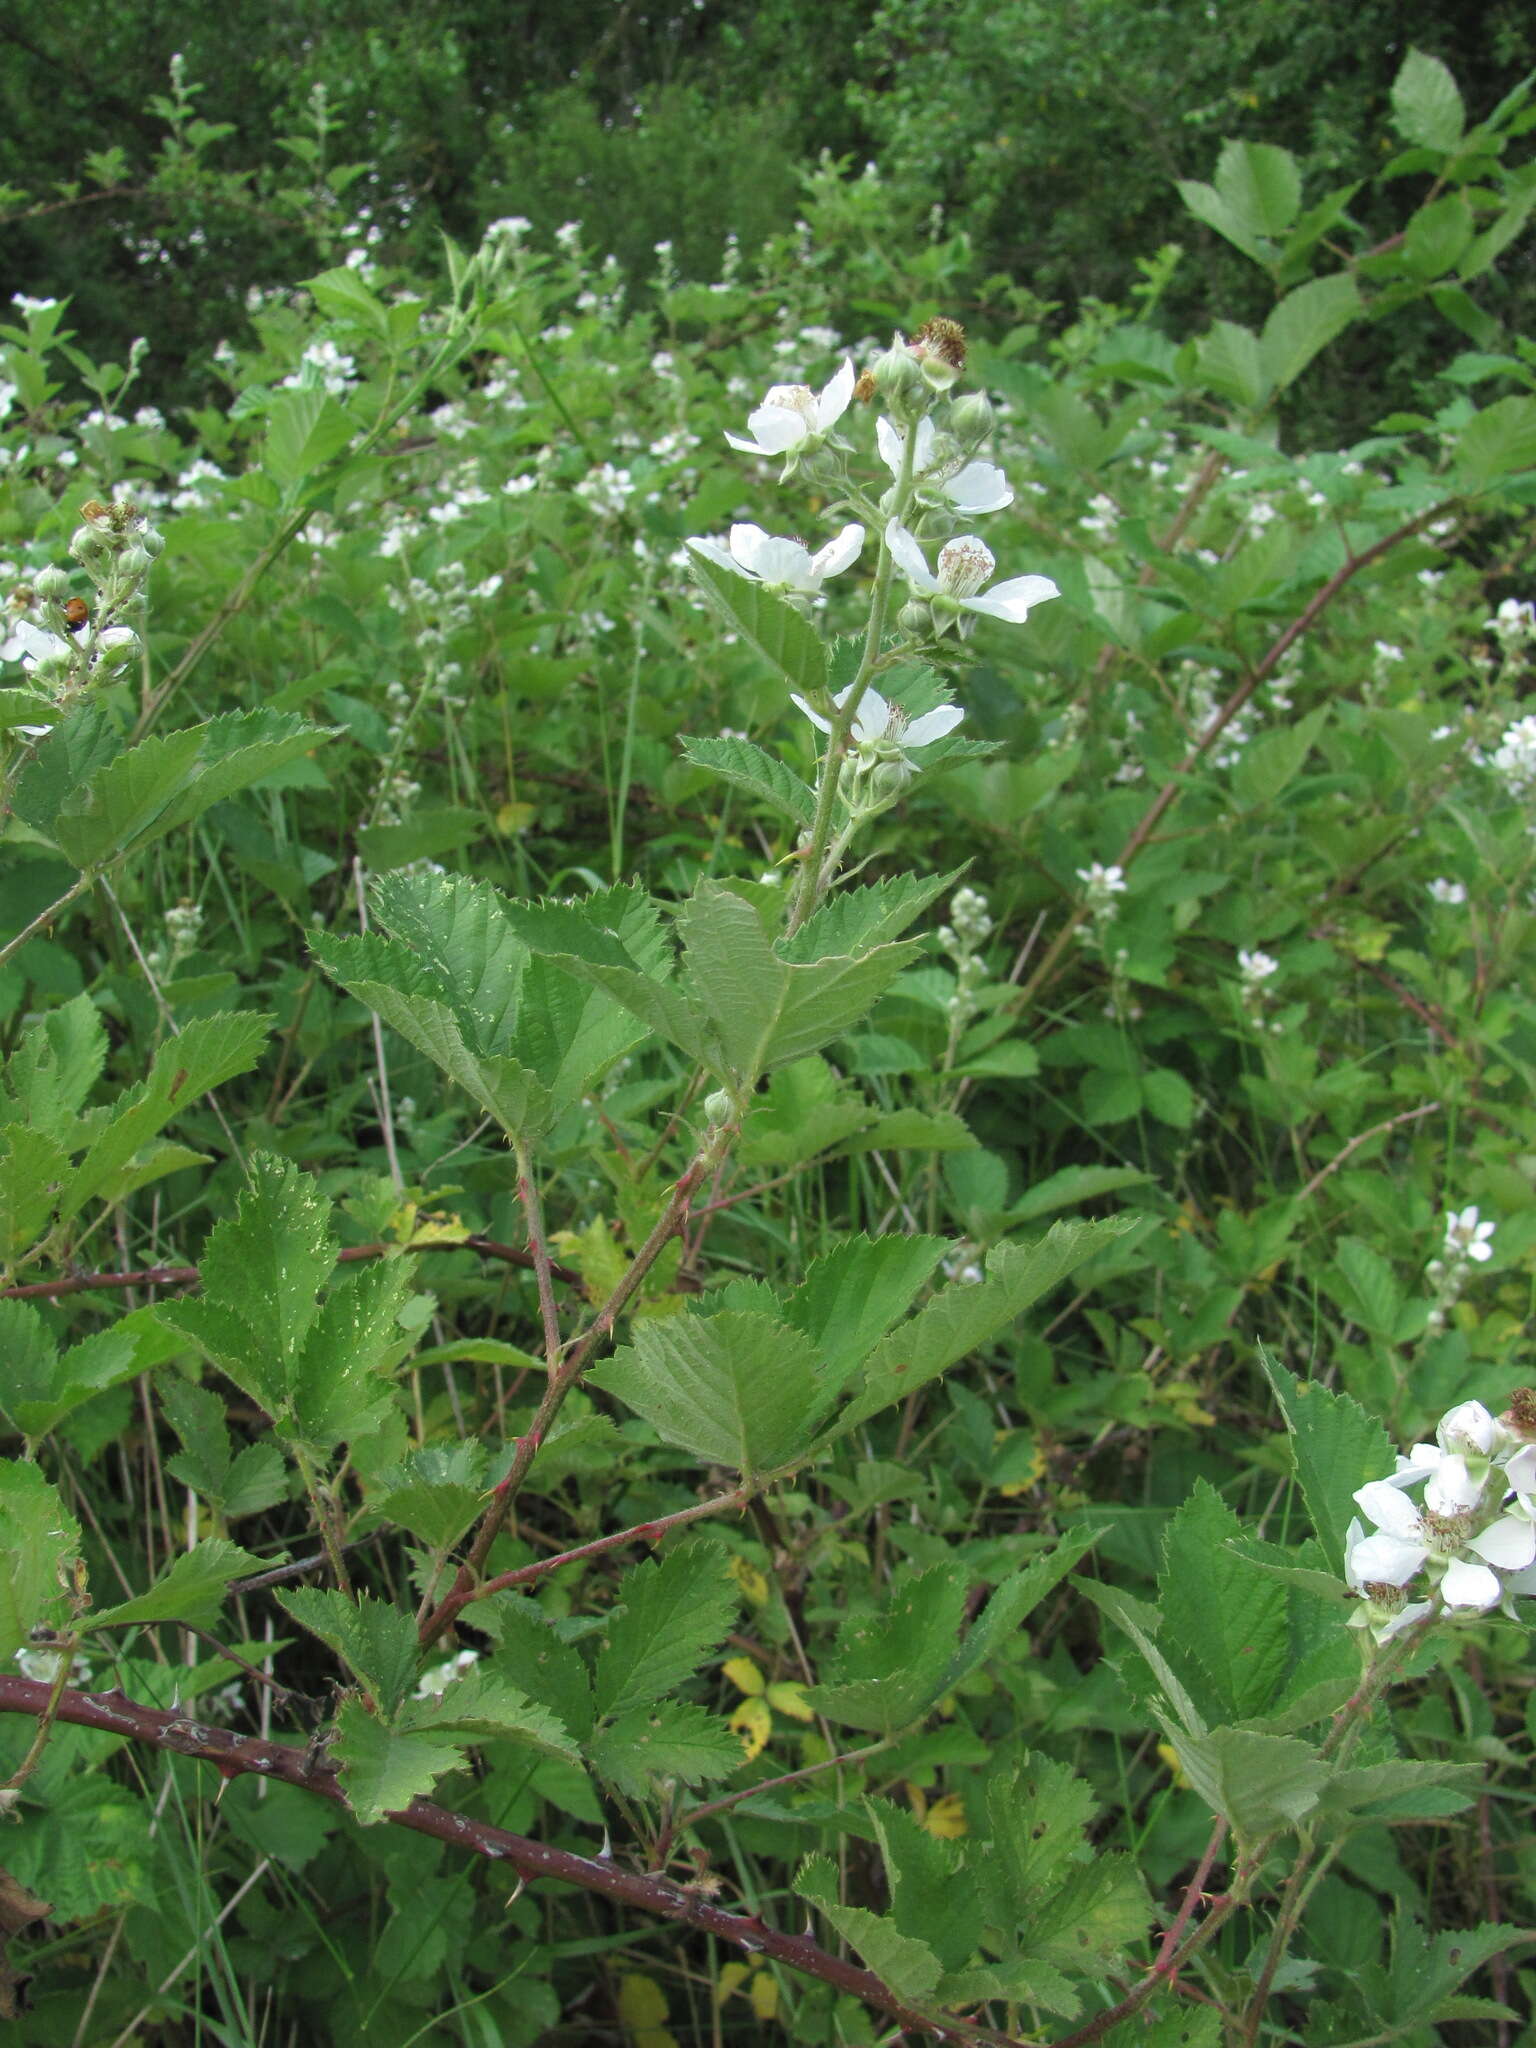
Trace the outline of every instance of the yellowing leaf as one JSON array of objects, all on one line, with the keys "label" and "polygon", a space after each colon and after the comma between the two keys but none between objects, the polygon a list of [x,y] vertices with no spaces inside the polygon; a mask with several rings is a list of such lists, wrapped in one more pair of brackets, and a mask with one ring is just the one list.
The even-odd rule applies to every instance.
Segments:
[{"label": "yellowing leaf", "polygon": [[727,1964],[720,1970],[715,1989],[715,2001],[717,2006],[721,2005],[738,1990],[742,1988],[752,1973],[747,1964],[734,1961]]},{"label": "yellowing leaf", "polygon": [[[403,1239],[414,1246],[462,1239],[467,1233],[461,1217],[456,1212],[416,1212],[414,1227],[408,1227],[400,1232]],[[414,1204],[406,1206],[414,1211]]]},{"label": "yellowing leaf", "polygon": [[1183,1772],[1176,1750],[1171,1743],[1163,1742],[1156,1745],[1156,1753],[1169,1769],[1176,1786],[1182,1789],[1190,1789],[1190,1782]]},{"label": "yellowing leaf", "polygon": [[761,1671],[751,1659],[743,1656],[727,1660],[721,1667],[723,1674],[744,1694],[755,1697],[764,1694],[765,1682]]},{"label": "yellowing leaf", "polygon": [[749,1697],[743,1701],[730,1718],[729,1727],[741,1738],[746,1760],[751,1761],[759,1755],[767,1743],[772,1725],[770,1708],[762,1697]]},{"label": "yellowing leaf", "polygon": [[770,2021],[778,2017],[779,1987],[776,1977],[765,1968],[760,1968],[753,1973],[749,1988],[749,1996],[756,2017],[763,2021]]},{"label": "yellowing leaf", "polygon": [[518,801],[503,802],[496,812],[495,825],[498,833],[507,836],[523,832],[531,825],[536,815],[534,804]]},{"label": "yellowing leaf", "polygon": [[766,1575],[744,1557],[737,1555],[732,1557],[728,1570],[749,1604],[759,1607],[766,1605],[771,1595],[770,1583]]},{"label": "yellowing leaf", "polygon": [[911,1808],[919,1823],[925,1823],[928,1807],[926,1795],[920,1786],[912,1781],[906,1781],[905,1786]]},{"label": "yellowing leaf", "polygon": [[798,1721],[811,1722],[815,1721],[815,1713],[804,1697],[803,1688],[798,1684],[787,1682],[776,1682],[767,1687],[766,1698],[772,1708]]},{"label": "yellowing leaf", "polygon": [[966,1835],[968,1831],[963,1802],[958,1794],[949,1794],[933,1802],[922,1824],[930,1834],[941,1839],[955,1839]]},{"label": "yellowing leaf", "polygon": [[633,2048],[679,2048],[676,2038],[662,2023],[668,2016],[666,1997],[660,1986],[652,1979],[636,1974],[627,1974],[621,1980],[617,2004],[619,2017],[629,2033]]}]

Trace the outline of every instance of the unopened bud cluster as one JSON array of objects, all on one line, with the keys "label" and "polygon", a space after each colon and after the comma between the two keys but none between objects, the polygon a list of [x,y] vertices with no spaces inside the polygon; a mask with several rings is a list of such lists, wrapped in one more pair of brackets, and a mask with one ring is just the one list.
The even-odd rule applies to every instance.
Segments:
[{"label": "unopened bud cluster", "polygon": [[[141,614],[147,577],[164,544],[162,536],[131,503],[90,501],[82,507],[82,522],[69,539],[69,552],[94,587],[90,599],[79,593],[67,569],[54,565],[40,571],[29,589],[16,592],[12,599],[13,621],[0,652],[6,659],[22,659],[29,687],[62,709],[96,684],[121,674],[141,653],[140,637],[129,620]],[[33,739],[50,729],[47,724],[16,728]]]},{"label": "unopened bud cluster", "polygon": [[1475,1266],[1488,1262],[1493,1256],[1491,1241],[1496,1228],[1495,1222],[1482,1220],[1477,1206],[1468,1206],[1459,1211],[1448,1211],[1445,1218],[1445,1233],[1441,1256],[1428,1261],[1426,1278],[1435,1291],[1435,1301],[1428,1320],[1428,1329],[1437,1333],[1445,1327],[1449,1312],[1460,1297]]},{"label": "unopened bud cluster", "polygon": [[994,928],[985,895],[967,885],[956,891],[950,902],[950,922],[939,927],[937,941],[955,964],[955,991],[946,1004],[953,1040],[974,1019],[980,1008],[979,991],[989,978],[987,965],[981,949]]}]

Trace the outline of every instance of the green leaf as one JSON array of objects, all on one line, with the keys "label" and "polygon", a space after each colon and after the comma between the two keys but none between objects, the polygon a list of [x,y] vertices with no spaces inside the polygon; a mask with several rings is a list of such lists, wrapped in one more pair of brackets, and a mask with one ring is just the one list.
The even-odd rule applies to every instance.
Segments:
[{"label": "green leaf", "polygon": [[82,994],[26,1024],[0,1078],[0,1122],[9,1122],[14,1114],[32,1128],[66,1140],[73,1139],[75,1121],[102,1069],[108,1048],[107,1032],[97,1007],[89,995]]},{"label": "green leaf", "polygon": [[1376,2008],[1383,2020],[1407,2026],[1422,2026],[1425,2016],[1472,1974],[1495,1956],[1531,1941],[1531,1929],[1496,1923],[1482,1923],[1471,1929],[1428,1932],[1401,1909],[1393,1924],[1391,1960],[1384,2001]]},{"label": "green leaf", "polygon": [[683,737],[679,743],[686,759],[750,793],[795,824],[808,829],[814,821],[815,792],[780,759],[747,740],[694,737]]},{"label": "green leaf", "polygon": [[851,1616],[842,1627],[831,1657],[823,1660],[824,1681],[806,1690],[807,1701],[831,1721],[885,1737],[909,1726],[944,1694],[969,1587],[964,1574],[943,1563],[920,1574],[905,1566],[895,1576],[884,1612]]},{"label": "green leaf", "polygon": [[612,1616],[593,1678],[598,1712],[607,1719],[652,1703],[693,1674],[726,1634],[737,1611],[738,1595],[727,1568],[728,1556],[715,1543],[699,1540],[680,1544],[659,1561],[641,1562],[622,1581],[623,1607]]},{"label": "green leaf", "polygon": [[802,963],[787,963],[769,940],[757,911],[725,886],[703,880],[678,915],[678,927],[685,949],[683,983],[695,1011],[709,1018],[717,1063],[734,1086],[746,1092],[768,1068],[812,1053],[862,1019],[918,949],[918,942],[882,945],[854,957],[838,956]]},{"label": "green leaf", "polygon": [[249,1070],[259,1058],[271,1020],[255,1014],[221,1015],[191,1020],[176,1037],[158,1047],[147,1079],[118,1098],[86,1153],[56,1199],[60,1218],[67,1223],[117,1178],[168,1122],[224,1081]]},{"label": "green leaf", "polygon": [[585,1747],[591,1767],[628,1797],[654,1797],[657,1778],[674,1778],[691,1785],[728,1776],[743,1763],[742,1743],[724,1720],[693,1703],[665,1699],[648,1706],[636,1705],[600,1728]]},{"label": "green leaf", "polygon": [[1277,1829],[1295,1825],[1315,1809],[1330,1774],[1330,1766],[1304,1741],[1229,1727],[1214,1728],[1198,1735],[1165,1721],[1165,1729],[1192,1788],[1216,1816],[1226,1818],[1240,1841],[1251,1840]]},{"label": "green leaf", "polygon": [[793,965],[843,956],[857,956],[899,939],[919,915],[952,887],[964,870],[956,869],[926,878],[907,872],[874,883],[837,891],[818,908],[795,935],[781,939],[775,950]]},{"label": "green leaf", "polygon": [[381,340],[388,340],[390,332],[389,311],[361,279],[356,271],[344,266],[338,266],[301,281],[301,286],[311,293],[321,313],[332,319],[354,323]]},{"label": "green leaf", "polygon": [[1326,723],[1329,711],[1325,705],[1288,726],[1269,730],[1244,747],[1232,771],[1232,790],[1243,807],[1253,807],[1273,801],[1298,773]]},{"label": "green leaf", "polygon": [[434,1553],[445,1553],[474,1522],[486,1501],[484,1446],[474,1441],[442,1445],[429,1445],[411,1451],[401,1464],[378,1476],[370,1493],[370,1507],[409,1532]]},{"label": "green leaf", "polygon": [[1259,345],[1261,368],[1267,387],[1275,391],[1287,389],[1321,350],[1364,311],[1355,280],[1344,271],[1299,284],[1275,305],[1265,323]]},{"label": "green leaf", "polygon": [[946,1241],[935,1237],[889,1235],[872,1241],[864,1236],[846,1238],[816,1258],[785,1307],[785,1315],[814,1345],[821,1370],[837,1385],[843,1385],[893,1323],[906,1313],[947,1247]]},{"label": "green leaf", "polygon": [[48,829],[66,855],[84,870],[108,866],[124,853],[165,835],[229,796],[329,740],[334,734],[294,716],[263,710],[227,714],[180,732],[148,739],[118,754],[64,798]]},{"label": "green leaf", "polygon": [[16,814],[42,834],[52,836],[54,821],[68,798],[123,750],[123,741],[114,716],[101,699],[93,696],[63,719],[46,739],[39,742],[19,778],[14,799]]},{"label": "green leaf", "polygon": [[1139,1169],[1115,1167],[1069,1167],[1060,1170],[1034,1186],[1006,1213],[1010,1225],[1032,1221],[1043,1215],[1134,1186],[1146,1185],[1152,1177]]},{"label": "green leaf", "polygon": [[924,1941],[899,1933],[893,1921],[862,1908],[838,1904],[837,1872],[828,1858],[816,1855],[803,1864],[793,1884],[796,1892],[819,1909],[843,1939],[856,1949],[866,1965],[901,1998],[920,2001],[935,1988],[943,1973],[941,1961]]},{"label": "green leaf", "polygon": [[701,1063],[709,1058],[704,1020],[657,968],[649,971],[612,930],[604,928],[580,906],[518,903],[507,907],[517,932],[531,950],[609,995],[650,1029]]},{"label": "green leaf", "polygon": [[326,1643],[370,1693],[386,1715],[394,1715],[414,1682],[418,1663],[417,1634],[407,1611],[365,1593],[355,1601],[335,1589],[305,1588],[277,1590],[276,1600],[295,1621]]},{"label": "green leaf", "polygon": [[6,1362],[0,1384],[0,1409],[20,1434],[34,1442],[51,1432],[69,1413],[99,1392],[139,1371],[137,1332],[119,1323],[93,1333],[60,1356],[39,1312],[30,1302],[0,1299],[0,1355]]},{"label": "green leaf", "polygon": [[333,1284],[315,1320],[300,1357],[289,1366],[289,1421],[293,1435],[320,1456],[325,1456],[338,1444],[375,1433],[395,1404],[388,1376],[415,1341],[399,1329],[399,1316],[414,1287],[415,1259],[387,1259],[343,1272]]},{"label": "green leaf", "polygon": [[240,1195],[234,1216],[214,1226],[200,1258],[203,1299],[156,1304],[156,1315],[163,1324],[199,1345],[249,1396],[274,1416],[286,1410],[297,1364],[319,1309],[318,1289],[335,1268],[336,1246],[330,1232],[330,1206],[294,1162],[259,1153],[250,1160],[250,1182]]},{"label": "green leaf", "polygon": [[0,1259],[7,1269],[21,1259],[51,1227],[58,1204],[58,1191],[69,1173],[69,1153],[55,1139],[19,1124],[0,1129]]},{"label": "green leaf", "polygon": [[468,1030],[431,970],[403,943],[375,933],[348,938],[314,931],[308,935],[309,948],[323,969],[411,1044],[432,1060],[512,1137],[533,1135],[543,1128],[550,1112],[549,1096],[533,1074],[513,1058],[481,1050],[474,1040],[495,1030],[492,1018],[481,1018],[481,1031]]},{"label": "green leaf", "polygon": [[594,1713],[591,1681],[584,1657],[574,1644],[562,1640],[551,1623],[532,1601],[510,1592],[478,1605],[477,1615],[485,1617],[485,1627],[495,1633],[498,1645],[492,1665],[525,1691],[533,1701],[552,1710],[577,1742],[585,1741],[592,1729]]},{"label": "green leaf", "polygon": [[700,590],[726,625],[741,635],[771,667],[801,692],[819,692],[826,687],[826,658],[822,643],[804,615],[784,599],[764,589],[761,585],[720,566],[691,548],[690,567]]},{"label": "green leaf", "polygon": [[592,1385],[617,1396],[652,1424],[664,1441],[752,1477],[793,1462],[807,1450],[828,1398],[816,1352],[809,1340],[788,1324],[761,1313],[726,1312],[705,1316],[685,1312],[637,1323],[632,1344],[588,1376]]},{"label": "green leaf", "polygon": [[987,1277],[977,1285],[950,1285],[881,1342],[867,1362],[859,1390],[820,1439],[828,1444],[925,1384],[996,1335],[1070,1273],[1133,1226],[1130,1218],[1117,1218],[1096,1222],[1073,1220],[1056,1223],[1045,1237],[1027,1245],[996,1246],[987,1261]]},{"label": "green leaf", "polygon": [[16,1651],[25,1647],[34,1626],[61,1627],[69,1616],[65,1588],[71,1583],[73,1563],[80,1555],[81,1533],[77,1522],[36,1464],[0,1459],[0,1667],[11,1672]]},{"label": "green leaf", "polygon": [[1249,408],[1257,407],[1267,394],[1268,386],[1262,362],[1259,339],[1247,328],[1225,320],[1217,320],[1198,344],[1198,364],[1200,376],[1217,394]]},{"label": "green leaf", "polygon": [[11,730],[20,725],[34,725],[53,726],[59,719],[59,708],[50,698],[22,688],[0,688],[0,730]]},{"label": "green leaf", "polygon": [[555,1713],[531,1700],[526,1693],[503,1674],[477,1664],[449,1683],[441,1692],[406,1704],[398,1719],[399,1727],[430,1732],[454,1732],[479,1740],[507,1739],[570,1762],[579,1761],[576,1744]]},{"label": "green leaf", "polygon": [[[1157,1610],[1146,1606],[1118,1588],[1083,1578],[1074,1582],[1079,1590],[1128,1636],[1140,1654],[1163,1698],[1184,1731],[1193,1737],[1206,1733],[1207,1723],[1176,1670],[1157,1645],[1155,1633],[1159,1618]],[[1151,1703],[1155,1712],[1160,1704],[1155,1698]]]},{"label": "green leaf", "polygon": [[1227,1546],[1241,1535],[1241,1522],[1212,1488],[1202,1480],[1165,1529],[1159,1603],[1163,1618],[1158,1641],[1166,1651],[1205,1673],[1217,1703],[1212,1717],[1244,1719],[1262,1713],[1281,1688],[1289,1659],[1288,1596],[1284,1582],[1251,1569]]},{"label": "green leaf", "polygon": [[217,1618],[231,1580],[265,1570],[272,1560],[255,1556],[225,1538],[207,1538],[190,1551],[178,1555],[145,1594],[86,1616],[79,1626],[90,1629],[173,1621],[196,1627],[209,1627]]},{"label": "green leaf", "polygon": [[414,1798],[426,1795],[440,1776],[463,1765],[462,1747],[421,1733],[397,1731],[371,1715],[359,1700],[344,1700],[336,1716],[336,1732],[329,1754],[339,1767],[349,1805],[361,1825],[372,1825],[408,1808]]},{"label": "green leaf", "polygon": [[1222,147],[1213,185],[1179,180],[1178,189],[1187,208],[1255,261],[1266,262],[1270,253],[1263,245],[1288,233],[1301,204],[1301,176],[1296,160],[1288,151],[1271,145],[1229,140]]},{"label": "green leaf", "polygon": [[909,1811],[884,1799],[869,1799],[864,1803],[884,1858],[892,1919],[899,1934],[923,1940],[936,1953],[947,1972],[960,1968],[976,1951],[982,1916],[975,1884],[963,1868],[960,1844],[933,1836]]},{"label": "green leaf", "polygon": [[1317,1381],[1298,1381],[1260,1345],[1260,1361],[1281,1408],[1292,1441],[1297,1475],[1313,1524],[1334,1569],[1342,1576],[1348,1525],[1358,1512],[1352,1497],[1356,1489],[1372,1480],[1390,1476],[1395,1470],[1395,1450],[1383,1427],[1348,1395],[1333,1392]]},{"label": "green leaf", "polygon": [[1015,1636],[1026,1619],[1101,1538],[1102,1529],[1077,1530],[1059,1539],[1050,1550],[998,1585],[952,1658],[945,1673],[943,1690],[949,1693]]},{"label": "green leaf", "polygon": [[172,1375],[165,1375],[160,1387],[161,1404],[184,1449],[165,1461],[168,1475],[197,1493],[227,1518],[260,1511],[280,1501],[285,1490],[285,1468],[280,1451],[272,1443],[252,1443],[232,1456],[224,1402],[214,1393]]},{"label": "green leaf", "polygon": [[322,468],[345,448],[354,436],[352,422],[333,396],[318,388],[292,388],[275,393],[267,413],[267,429],[262,460],[265,471],[281,486],[288,487]]},{"label": "green leaf", "polygon": [[1462,430],[1456,451],[1458,477],[1469,491],[1483,490],[1502,476],[1536,467],[1536,397],[1521,395],[1502,398],[1477,412]]},{"label": "green leaf", "polygon": [[1465,109],[1452,73],[1441,60],[1416,49],[1410,49],[1393,83],[1391,94],[1393,117],[1398,130],[1410,143],[1440,151],[1452,151],[1460,144],[1465,128]]}]

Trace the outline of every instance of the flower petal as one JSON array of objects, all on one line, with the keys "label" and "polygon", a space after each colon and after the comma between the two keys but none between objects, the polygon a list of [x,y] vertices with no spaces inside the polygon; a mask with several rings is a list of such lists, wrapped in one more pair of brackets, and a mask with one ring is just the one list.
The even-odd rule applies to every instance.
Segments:
[{"label": "flower petal", "polygon": [[1427,1553],[1422,1543],[1409,1542],[1386,1532],[1378,1532],[1357,1544],[1348,1557],[1348,1573],[1351,1583],[1359,1587],[1371,1584],[1404,1586],[1421,1568]]},{"label": "flower petal", "polygon": [[876,444],[879,455],[894,476],[899,476],[903,452],[903,440],[898,430],[889,420],[882,416],[876,422]]},{"label": "flower petal", "polygon": [[830,733],[832,729],[830,723],[801,696],[797,693],[792,693],[791,701],[804,713],[817,729],[824,733]]},{"label": "flower petal", "polygon": [[854,717],[852,730],[855,741],[861,745],[884,739],[889,729],[891,720],[891,706],[876,688],[866,687]]},{"label": "flower petal", "polygon": [[811,558],[810,567],[818,582],[828,576],[839,573],[853,563],[861,552],[866,532],[861,524],[852,523],[847,525],[829,542]]},{"label": "flower petal", "polygon": [[1476,1564],[1461,1558],[1453,1558],[1446,1568],[1441,1589],[1446,1605],[1455,1608],[1489,1608],[1499,1600],[1501,1590],[1500,1581],[1486,1565]]},{"label": "flower petal", "polygon": [[935,576],[929,571],[919,544],[896,519],[891,518],[885,531],[885,542],[891,556],[913,587],[927,594],[938,593],[940,586]]},{"label": "flower petal", "polygon": [[962,708],[944,704],[911,721],[903,738],[903,745],[910,748],[923,747],[946,735],[962,722],[965,714]]},{"label": "flower petal", "polygon": [[1509,1458],[1505,1471],[1508,1482],[1521,1494],[1536,1494],[1536,1443],[1525,1446]]},{"label": "flower petal", "polygon": [[1026,621],[1032,608],[1059,596],[1059,589],[1052,580],[1043,576],[1033,575],[1011,579],[980,595],[962,600],[965,609],[996,617],[1010,623],[1022,624]]},{"label": "flower petal", "polygon": [[1013,502],[1014,494],[1003,471],[995,465],[982,462],[973,462],[966,465],[944,488],[945,495],[962,514],[983,514],[1003,509]]},{"label": "flower petal", "polygon": [[1466,1547],[1487,1563],[1503,1570],[1520,1571],[1536,1560],[1536,1524],[1505,1515],[1469,1541]]},{"label": "flower petal", "polygon": [[727,549],[711,538],[703,537],[692,537],[686,543],[689,549],[719,567],[726,569],[739,576],[743,576],[748,573]]},{"label": "flower petal", "polygon": [[825,433],[843,414],[851,400],[856,380],[851,358],[845,357],[836,373],[819,395],[816,402],[816,421],[818,431]]},{"label": "flower petal", "polygon": [[1406,1541],[1417,1540],[1420,1528],[1420,1517],[1416,1507],[1388,1481],[1372,1481],[1355,1491],[1353,1498],[1374,1525]]}]

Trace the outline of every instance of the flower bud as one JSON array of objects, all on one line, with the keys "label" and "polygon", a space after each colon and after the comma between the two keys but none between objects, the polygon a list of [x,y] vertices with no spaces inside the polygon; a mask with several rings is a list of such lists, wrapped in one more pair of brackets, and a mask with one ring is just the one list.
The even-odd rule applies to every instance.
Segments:
[{"label": "flower bud", "polygon": [[735,1105],[729,1093],[724,1090],[716,1090],[706,1097],[703,1106],[704,1115],[709,1125],[717,1128],[730,1122],[735,1112]]},{"label": "flower bud", "polygon": [[985,394],[973,391],[953,401],[949,415],[949,429],[967,451],[973,451],[987,441],[993,432],[995,418],[992,406]]},{"label": "flower bud", "polygon": [[930,637],[933,631],[933,616],[930,606],[924,601],[913,599],[902,606],[898,615],[898,623],[903,633],[916,641]]},{"label": "flower bud", "polygon": [[83,565],[89,567],[109,559],[115,551],[110,537],[92,525],[84,525],[77,529],[71,537],[69,544],[69,553]]},{"label": "flower bud", "polygon": [[136,539],[123,552],[119,565],[122,576],[134,582],[140,581],[150,570],[153,558],[142,544],[141,539]]},{"label": "flower bud", "polygon": [[138,543],[152,559],[158,558],[165,546],[164,536],[152,526],[145,524],[138,537]]},{"label": "flower bud", "polygon": [[891,349],[878,359],[872,372],[877,393],[893,414],[905,423],[913,422],[927,411],[927,400],[920,368],[903,342],[897,336]]},{"label": "flower bud", "polygon": [[111,673],[128,666],[140,653],[140,645],[137,634],[129,627],[109,628],[101,637],[100,658],[103,667]]},{"label": "flower bud", "polygon": [[34,580],[33,589],[38,598],[47,601],[60,601],[69,594],[70,578],[66,571],[56,566],[48,566],[38,572]]}]

